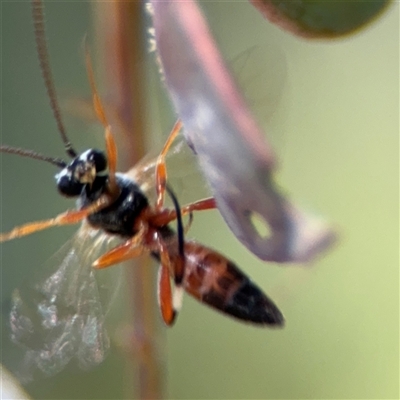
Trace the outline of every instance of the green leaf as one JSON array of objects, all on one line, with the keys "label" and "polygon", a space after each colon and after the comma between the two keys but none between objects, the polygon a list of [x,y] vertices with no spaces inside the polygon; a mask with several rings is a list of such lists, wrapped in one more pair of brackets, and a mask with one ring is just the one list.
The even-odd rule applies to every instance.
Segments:
[{"label": "green leaf", "polygon": [[391,0],[356,1],[306,0],[251,0],[254,5],[272,22],[293,33],[300,36],[311,37],[321,37],[332,38],[341,36],[352,33],[363,27],[381,14],[387,7]]}]

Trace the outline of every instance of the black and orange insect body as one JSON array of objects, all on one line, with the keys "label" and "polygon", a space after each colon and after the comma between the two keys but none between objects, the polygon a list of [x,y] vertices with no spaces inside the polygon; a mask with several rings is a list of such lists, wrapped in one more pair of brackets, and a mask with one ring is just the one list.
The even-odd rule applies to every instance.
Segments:
[{"label": "black and orange insect body", "polygon": [[[60,169],[56,176],[58,191],[65,196],[77,199],[77,209],[68,211],[48,220],[35,222],[17,227],[10,232],[0,235],[1,242],[30,234],[50,227],[84,222],[95,230],[101,230],[109,236],[117,236],[122,239],[121,243],[101,256],[93,263],[93,267],[100,269],[114,265],[147,252],[160,262],[158,290],[161,313],[166,324],[171,325],[181,306],[183,291],[215,309],[238,319],[260,325],[283,326],[284,319],[276,305],[231,261],[217,252],[195,241],[185,240],[185,234],[189,226],[183,227],[182,215],[191,215],[194,211],[212,209],[216,207],[214,199],[208,198],[180,207],[173,191],[167,186],[166,155],[173,141],[183,126],[178,120],[155,164],[156,204],[152,205],[143,190],[128,174],[116,173],[117,151],[112,132],[94,82],[94,76],[88,51],[86,58],[89,80],[92,87],[94,111],[105,129],[105,152],[91,149],[79,154],[75,151],[66,136],[61,121],[48,63],[41,4],[40,0],[34,0],[35,29],[42,69],[52,106],[67,153],[73,160],[69,163],[30,151],[1,145],[0,151],[24,156],[49,162]],[[164,198],[168,192],[175,206],[170,209],[164,207]],[[177,232],[168,225],[177,220]],[[52,306],[51,311],[57,312],[56,308]]]},{"label": "black and orange insect body", "polygon": [[[218,252],[195,241],[186,241],[184,249],[185,255],[185,264],[184,283],[185,291],[200,301],[226,314],[245,321],[263,325],[283,325],[283,317],[280,311],[268,297],[230,260]],[[173,245],[170,245],[169,255],[172,260],[176,257]]]},{"label": "black and orange insect body", "polygon": [[[77,157],[57,175],[57,183],[60,192],[69,197],[77,196],[80,210],[90,209],[96,204],[108,204],[89,214],[85,217],[92,227],[127,239],[124,243],[99,258],[93,265],[97,268],[104,268],[134,257],[145,251],[149,251],[155,258],[161,261],[161,268],[159,282],[159,293],[160,305],[165,322],[170,325],[180,307],[182,288],[192,296],[218,310],[243,320],[260,324],[280,324],[284,321],[278,309],[230,260],[213,250],[193,241],[183,241],[183,231],[180,215],[201,209],[206,209],[215,207],[213,199],[207,199],[187,205],[181,209],[172,191],[167,188],[176,206],[173,210],[163,208],[165,185],[160,185],[160,209],[150,206],[146,196],[135,182],[123,174],[116,174],[112,179],[115,183],[114,194],[109,187],[110,172],[107,168],[107,157],[98,150],[88,150]],[[167,224],[179,217],[178,235]],[[175,293],[173,296],[170,284],[170,275],[175,280]]]}]

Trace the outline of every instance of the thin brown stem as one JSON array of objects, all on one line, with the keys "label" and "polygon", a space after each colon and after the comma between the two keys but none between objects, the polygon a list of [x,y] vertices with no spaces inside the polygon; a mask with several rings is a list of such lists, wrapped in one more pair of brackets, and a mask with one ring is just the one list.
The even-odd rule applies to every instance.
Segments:
[{"label": "thin brown stem", "polygon": [[[119,145],[120,155],[119,166],[122,170],[126,170],[133,166],[144,154],[145,131],[144,117],[145,91],[143,86],[144,76],[142,65],[138,60],[143,60],[143,51],[144,41],[142,35],[142,27],[143,3],[136,1],[126,1],[117,0],[110,2],[96,2],[96,20],[99,49],[102,54],[102,64],[105,69],[104,77],[106,98],[106,107],[112,107],[109,113],[112,125],[115,124],[116,138]],[[142,399],[163,399],[163,361],[157,347],[160,331],[156,328],[160,327],[156,301],[155,269],[151,267],[149,257],[141,257],[132,264],[127,273],[131,303],[129,308],[133,310],[133,338],[131,344],[135,368],[134,385],[135,397]]]}]

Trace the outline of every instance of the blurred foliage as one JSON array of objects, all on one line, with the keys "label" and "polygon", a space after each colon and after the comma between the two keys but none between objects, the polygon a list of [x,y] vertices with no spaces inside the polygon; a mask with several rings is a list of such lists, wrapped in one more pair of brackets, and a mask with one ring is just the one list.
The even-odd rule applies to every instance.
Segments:
[{"label": "blurred foliage", "polygon": [[296,1],[290,0],[286,1],[274,0],[252,0],[253,4],[269,19],[283,28],[301,36],[306,36],[312,38],[318,37],[333,38],[342,36],[356,31],[362,28],[380,15],[387,7],[390,3],[390,0],[367,1],[346,1],[308,0]]}]

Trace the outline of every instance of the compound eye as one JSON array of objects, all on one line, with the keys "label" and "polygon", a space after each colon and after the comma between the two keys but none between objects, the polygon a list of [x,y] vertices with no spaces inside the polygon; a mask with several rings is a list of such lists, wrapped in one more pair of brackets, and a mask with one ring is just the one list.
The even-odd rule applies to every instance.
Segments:
[{"label": "compound eye", "polygon": [[89,160],[93,162],[97,173],[105,171],[107,168],[107,159],[104,153],[100,151],[96,150],[92,150],[88,159]]},{"label": "compound eye", "polygon": [[63,174],[62,172],[56,176],[57,182],[57,187],[60,193],[65,196],[70,197],[75,197],[80,195],[82,191],[84,185],[78,181],[74,180],[76,179],[71,178],[71,174],[65,173]]}]

